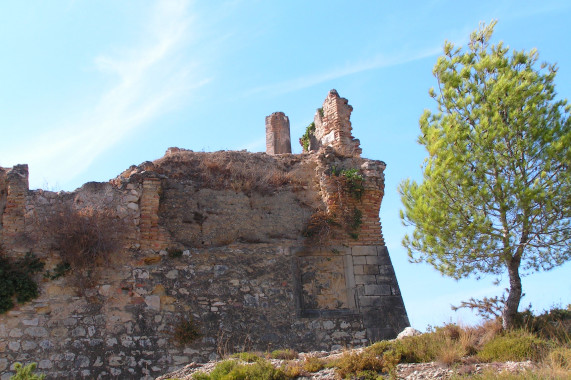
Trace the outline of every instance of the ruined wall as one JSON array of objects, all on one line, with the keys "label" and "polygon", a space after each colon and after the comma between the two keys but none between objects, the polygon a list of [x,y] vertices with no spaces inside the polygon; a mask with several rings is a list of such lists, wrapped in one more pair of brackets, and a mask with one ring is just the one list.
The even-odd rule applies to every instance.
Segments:
[{"label": "ruined wall", "polygon": [[[325,122],[334,125],[335,139],[312,154],[286,155],[240,152],[199,153],[171,147],[162,159],[131,167],[108,183],[89,183],[72,193],[27,190],[27,166],[0,170],[0,234],[5,252],[14,258],[31,251],[44,261],[50,271],[62,260],[46,233],[50,217],[65,205],[75,210],[111,210],[124,229],[120,247],[107,265],[73,272],[55,280],[41,279],[41,296],[0,316],[0,379],[9,378],[13,362],[38,362],[40,370],[51,378],[151,378],[194,361],[204,361],[240,350],[267,350],[291,348],[303,351],[357,346],[383,338],[392,338],[409,324],[394,272],[382,235],[378,212],[384,192],[384,163],[361,158],[357,140],[351,138],[346,102],[334,92],[327,97],[332,106],[324,108]],[[337,221],[326,241],[315,242],[306,234],[312,216],[324,212]],[[202,337],[186,345],[178,345],[172,334],[178,323],[191,317]],[[358,198],[348,196],[340,170],[353,170],[362,177],[363,191]],[[361,218],[358,228],[348,231],[339,220],[347,210],[360,210]],[[78,287],[76,275],[94,280],[90,287]]]},{"label": "ruined wall", "polygon": [[2,169],[2,173],[0,183],[0,198],[0,209],[4,209],[0,216],[2,228],[1,230],[2,236],[1,243],[11,246],[14,252],[22,252],[24,243],[26,203],[26,198],[28,191],[28,165],[17,165],[10,169]]},{"label": "ruined wall", "polygon": [[317,111],[314,117],[315,130],[314,135],[310,145],[310,150],[316,151],[322,148],[329,146],[333,148],[337,154],[347,157],[358,157],[362,153],[359,140],[352,137],[352,127],[350,117],[353,107],[348,104],[348,100],[340,97],[336,90],[331,90],[324,102],[322,108]]},{"label": "ruined wall", "polygon": [[290,129],[289,118],[282,112],[275,112],[266,117],[266,153],[271,155],[278,154],[291,153],[291,146]]}]

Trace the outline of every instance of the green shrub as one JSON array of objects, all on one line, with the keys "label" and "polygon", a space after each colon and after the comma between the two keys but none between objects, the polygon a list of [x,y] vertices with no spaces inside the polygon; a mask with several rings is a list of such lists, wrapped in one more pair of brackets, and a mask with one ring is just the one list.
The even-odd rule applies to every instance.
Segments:
[{"label": "green shrub", "polygon": [[347,187],[347,190],[352,197],[358,200],[360,200],[364,191],[363,181],[363,177],[357,169],[347,169],[341,171],[341,174],[345,179]]},{"label": "green shrub", "polygon": [[516,327],[523,329],[539,336],[542,338],[550,340],[555,340],[564,344],[571,344],[571,303],[566,309],[554,308],[539,315],[534,316],[529,309],[517,314],[516,321]]},{"label": "green shrub", "polygon": [[496,337],[484,345],[478,354],[479,358],[484,361],[521,361],[528,360],[539,361],[546,353],[548,349],[548,342],[522,330],[516,330]]},{"label": "green shrub", "polygon": [[43,269],[44,264],[31,253],[27,253],[25,257],[18,260],[11,260],[6,257],[0,251],[0,314],[7,312],[14,307],[14,299],[19,303],[24,303],[30,301],[38,296],[38,284],[31,276]]},{"label": "green shrub", "polygon": [[300,139],[300,143],[302,146],[304,151],[309,151],[309,147],[311,138],[312,137],[314,136],[315,128],[315,123],[313,122],[308,125],[304,134]]},{"label": "green shrub", "polygon": [[248,352],[242,352],[240,353],[236,353],[232,355],[232,358],[236,358],[248,363],[253,363],[262,360],[262,357],[254,353]]},{"label": "green shrub", "polygon": [[192,375],[194,380],[252,380],[256,379],[267,380],[284,380],[288,378],[283,371],[283,370],[275,368],[272,364],[264,360],[259,360],[252,364],[240,364],[234,360],[226,360],[217,364],[213,370],[209,375],[202,372],[198,372]]},{"label": "green shrub", "polygon": [[222,379],[228,374],[238,365],[237,361],[233,360],[225,360],[217,364],[210,374],[209,379],[212,380],[218,380]]},{"label": "green shrub", "polygon": [[71,270],[71,266],[69,263],[65,262],[61,262],[56,265],[56,266],[53,271],[53,273],[49,270],[48,269],[44,275],[44,278],[46,278],[50,280],[54,280],[59,278],[63,276],[69,271]]},{"label": "green shrub", "polygon": [[221,379],[228,380],[248,380],[252,379],[269,380],[283,380],[287,379],[285,373],[280,369],[274,367],[271,363],[264,361],[260,361],[249,365],[237,365],[225,376]]},{"label": "green shrub", "polygon": [[320,358],[313,356],[306,356],[304,359],[302,366],[303,370],[304,370],[311,373],[319,371],[325,367],[325,362]]},{"label": "green shrub", "polygon": [[331,363],[336,368],[336,372],[340,378],[346,378],[346,377],[361,371],[373,371],[377,373],[384,371],[388,371],[385,361],[381,358],[377,357],[372,351],[365,350],[361,352],[345,353],[338,359]]},{"label": "green shrub", "polygon": [[291,360],[295,359],[298,357],[298,353],[294,350],[290,349],[281,349],[279,350],[275,350],[271,352],[270,357],[274,359]]},{"label": "green shrub", "polygon": [[169,257],[172,258],[178,258],[182,257],[183,253],[183,250],[174,248],[168,248],[167,251]]},{"label": "green shrub", "polygon": [[14,363],[14,367],[16,371],[16,374],[10,377],[10,380],[43,380],[45,377],[44,373],[39,375],[32,373],[36,371],[37,363],[31,363],[25,366],[20,363]]}]

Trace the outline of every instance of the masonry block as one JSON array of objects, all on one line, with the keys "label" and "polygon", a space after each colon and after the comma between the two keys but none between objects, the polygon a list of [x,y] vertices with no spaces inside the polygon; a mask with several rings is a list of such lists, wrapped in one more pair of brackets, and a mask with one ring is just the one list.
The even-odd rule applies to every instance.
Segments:
[{"label": "masonry block", "polygon": [[379,285],[373,284],[375,285],[365,285],[364,287],[365,291],[365,295],[370,296],[383,296],[392,295],[391,287],[388,285]]}]

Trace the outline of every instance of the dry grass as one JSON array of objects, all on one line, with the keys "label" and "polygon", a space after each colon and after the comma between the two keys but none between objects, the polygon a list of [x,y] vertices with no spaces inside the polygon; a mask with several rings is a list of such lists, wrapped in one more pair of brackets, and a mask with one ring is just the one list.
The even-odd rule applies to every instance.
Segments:
[{"label": "dry grass", "polygon": [[317,211],[309,218],[307,226],[302,235],[307,238],[306,243],[310,245],[325,246],[334,237],[334,227],[335,223],[332,217],[327,212],[321,211]]},{"label": "dry grass", "polygon": [[199,187],[220,190],[226,189],[248,194],[252,192],[263,194],[270,194],[289,184],[299,185],[299,180],[289,173],[287,164],[266,155],[232,151],[225,151],[210,153],[205,153],[185,151],[180,151],[166,156],[154,162],[155,170],[160,173],[166,174],[171,178],[193,180]]}]

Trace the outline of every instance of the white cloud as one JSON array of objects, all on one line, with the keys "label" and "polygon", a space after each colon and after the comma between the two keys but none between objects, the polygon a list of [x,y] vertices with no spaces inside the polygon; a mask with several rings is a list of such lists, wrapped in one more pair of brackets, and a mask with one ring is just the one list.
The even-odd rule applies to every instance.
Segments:
[{"label": "white cloud", "polygon": [[260,93],[282,94],[292,92],[311,87],[315,85],[343,77],[354,74],[370,70],[393,66],[410,62],[433,56],[441,52],[442,48],[439,46],[420,50],[415,52],[403,51],[393,55],[380,55],[364,61],[354,63],[345,67],[335,68],[325,72],[301,77],[265,86],[254,88],[246,92],[245,95],[250,95]]},{"label": "white cloud", "polygon": [[[188,57],[182,58],[182,52],[196,32],[193,28],[193,19],[190,14],[188,1],[158,1],[150,14],[151,19],[144,23],[146,29],[141,31],[141,44],[134,48],[124,49],[112,55],[100,55],[95,58],[95,63],[98,70],[116,78],[92,108],[83,111],[82,117],[64,121],[65,126],[45,133],[32,141],[27,141],[25,150],[21,147],[15,147],[3,155],[10,162],[25,160],[31,167],[31,187],[41,186],[40,177],[64,183],[86,170],[93,161],[110,147],[120,142],[160,114],[168,111],[177,104],[180,98],[190,95],[194,89],[208,83],[209,79],[198,77],[196,73],[200,71],[200,62],[189,63]],[[37,179],[34,173],[41,173]]]}]

